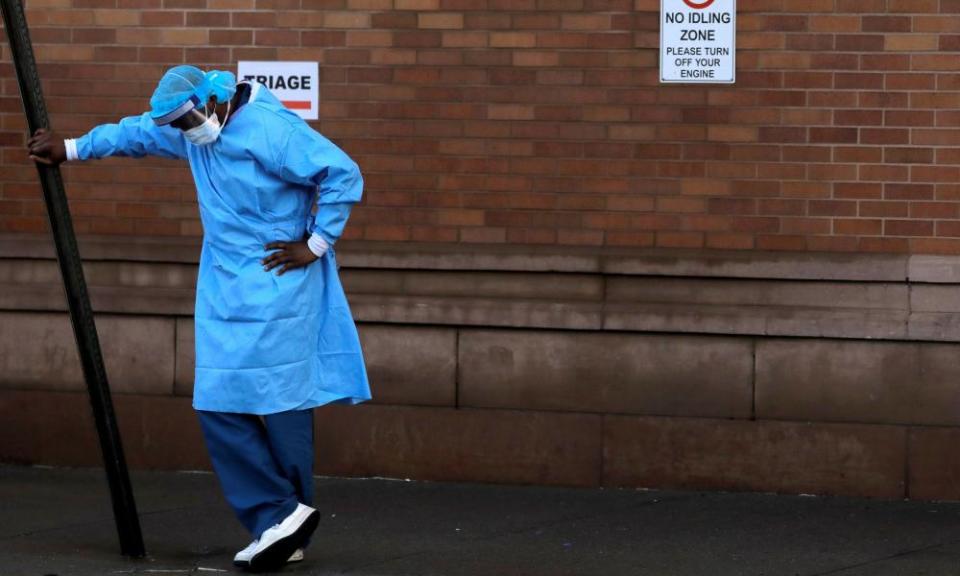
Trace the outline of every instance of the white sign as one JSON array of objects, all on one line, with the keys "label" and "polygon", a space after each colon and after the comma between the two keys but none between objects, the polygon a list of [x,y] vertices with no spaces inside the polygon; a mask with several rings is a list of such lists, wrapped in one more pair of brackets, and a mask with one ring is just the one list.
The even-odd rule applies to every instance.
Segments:
[{"label": "white sign", "polygon": [[660,80],[664,83],[735,83],[736,0],[661,0]]},{"label": "white sign", "polygon": [[239,61],[238,66],[238,80],[254,80],[268,87],[285,106],[306,120],[318,120],[319,94],[319,75],[317,62],[267,62]]}]

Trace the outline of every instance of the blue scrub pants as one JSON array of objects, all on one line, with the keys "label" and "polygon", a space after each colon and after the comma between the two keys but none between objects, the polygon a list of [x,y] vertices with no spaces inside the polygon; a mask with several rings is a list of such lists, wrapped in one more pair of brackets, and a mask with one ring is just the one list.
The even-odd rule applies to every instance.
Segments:
[{"label": "blue scrub pants", "polygon": [[198,411],[201,426],[212,462],[225,496],[240,521],[257,540],[266,529],[280,522],[296,509],[298,502],[311,506],[313,499],[313,410],[285,412],[263,416],[244,414]]}]

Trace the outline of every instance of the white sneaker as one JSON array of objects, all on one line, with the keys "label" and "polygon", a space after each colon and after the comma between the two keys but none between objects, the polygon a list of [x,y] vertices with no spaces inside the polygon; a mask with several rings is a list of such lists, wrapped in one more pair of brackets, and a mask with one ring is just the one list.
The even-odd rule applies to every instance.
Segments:
[{"label": "white sneaker", "polygon": [[275,570],[283,566],[294,554],[300,548],[305,544],[316,528],[319,521],[319,512],[315,509],[299,503],[295,511],[278,524],[265,531],[261,536],[249,560],[248,568],[253,571],[268,571]]},{"label": "white sneaker", "polygon": [[[258,544],[259,540],[253,540],[247,547],[236,554],[233,561],[233,564],[238,567],[244,568],[248,567],[251,559]],[[286,562],[288,563],[296,563],[304,561],[304,552],[302,548],[297,548]]]},{"label": "white sneaker", "polygon": [[245,567],[249,566],[249,563],[260,540],[254,540],[245,548],[236,554],[233,560],[233,565],[240,567]]}]

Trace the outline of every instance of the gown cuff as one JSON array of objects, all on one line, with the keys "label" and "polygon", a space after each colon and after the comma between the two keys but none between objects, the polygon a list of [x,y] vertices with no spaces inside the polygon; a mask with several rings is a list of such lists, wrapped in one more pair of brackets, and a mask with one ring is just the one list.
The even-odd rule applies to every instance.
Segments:
[{"label": "gown cuff", "polygon": [[64,143],[66,151],[66,157],[67,161],[74,161],[79,160],[79,156],[78,151],[77,144],[75,139],[65,139]]},{"label": "gown cuff", "polygon": [[308,240],[307,243],[309,249],[319,258],[320,258],[326,253],[330,246],[328,242],[318,233],[314,232]]}]

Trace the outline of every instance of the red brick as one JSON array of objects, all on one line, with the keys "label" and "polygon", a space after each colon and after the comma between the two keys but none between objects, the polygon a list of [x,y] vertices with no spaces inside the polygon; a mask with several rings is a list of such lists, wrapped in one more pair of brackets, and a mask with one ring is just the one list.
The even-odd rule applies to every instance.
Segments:
[{"label": "red brick", "polygon": [[878,183],[843,183],[839,182],[834,184],[834,197],[838,199],[880,199],[883,195],[883,185]]},{"label": "red brick", "polygon": [[810,142],[815,143],[856,143],[858,139],[858,130],[855,128],[815,128],[810,128]]},{"label": "red brick", "polygon": [[909,210],[909,204],[905,202],[861,202],[859,206],[859,216],[864,217],[882,217],[886,218],[893,217],[904,217],[908,216]]},{"label": "red brick", "polygon": [[757,249],[762,250],[790,251],[807,250],[807,238],[804,236],[770,236],[762,235],[757,237],[756,242]]},{"label": "red brick", "polygon": [[[838,34],[836,38],[836,50],[842,52],[859,52],[880,51],[884,50],[885,44],[885,39],[883,35]],[[847,63],[850,60],[843,60],[842,55],[837,58],[832,60],[836,68],[843,69],[855,68]],[[832,59],[826,56],[821,59],[821,62],[827,63]]]},{"label": "red brick", "polygon": [[[833,156],[833,152],[831,148],[826,146],[783,146],[783,160],[791,162],[829,162]],[[837,160],[845,161],[841,157]],[[840,147],[838,150],[844,149]]]},{"label": "red brick", "polygon": [[928,164],[933,162],[934,158],[934,148],[907,148],[889,147],[884,150],[884,161],[890,163],[921,163]]},{"label": "red brick", "polygon": [[[947,219],[956,220],[960,215],[960,208],[956,204],[943,202],[914,202],[910,204],[910,218]],[[943,224],[956,224],[952,222],[937,222],[937,236],[945,235],[940,233],[940,226]]]},{"label": "red brick", "polygon": [[841,201],[819,200],[814,200],[809,202],[808,209],[808,214],[812,216],[853,216],[857,215],[857,202]]},{"label": "red brick", "polygon": [[884,220],[884,235],[889,236],[907,236],[928,237],[933,235],[934,229],[934,223],[931,221],[915,220]]},{"label": "red brick", "polygon": [[215,12],[204,11],[200,12],[186,12],[186,25],[200,27],[226,27],[230,25],[230,14],[226,12]]},{"label": "red brick", "polygon": [[837,162],[876,163],[882,162],[884,150],[879,147],[867,146],[838,146],[833,148],[833,160]]},{"label": "red brick", "polygon": [[934,186],[930,184],[912,184],[886,183],[884,186],[884,198],[891,200],[924,200],[933,199],[935,191]]},{"label": "red brick", "polygon": [[909,180],[910,175],[909,167],[905,166],[873,165],[861,165],[858,180],[865,181],[898,182],[904,182]]},{"label": "red brick", "polygon": [[893,110],[884,110],[884,124],[887,126],[905,126],[912,127],[933,126],[935,117],[933,111],[915,111]]},{"label": "red brick", "polygon": [[883,110],[834,110],[834,124],[842,126],[851,125],[849,126],[883,125]]},{"label": "red brick", "polygon": [[867,91],[858,93],[858,105],[862,108],[885,108],[892,109],[908,107],[909,97],[907,93],[901,92]]},{"label": "red brick", "polygon": [[880,236],[883,232],[883,220],[877,219],[850,219],[838,218],[833,220],[833,230],[836,234],[862,236]]},{"label": "red brick", "polygon": [[909,131],[904,129],[868,128],[864,128],[860,130],[860,142],[863,144],[883,144],[890,145],[901,144],[905,145],[910,143],[910,135]]},{"label": "red brick", "polygon": [[831,32],[835,33],[846,32],[856,32],[860,30],[860,20],[859,16],[847,14],[838,15],[828,14],[819,14],[809,16],[809,30],[819,32]]},{"label": "red brick", "polygon": [[791,50],[824,51],[833,51],[835,44],[835,37],[831,34],[789,34],[786,39],[786,49]]},{"label": "red brick", "polygon": [[775,229],[765,231],[774,232],[779,232],[785,234],[801,234],[808,237],[808,242],[812,242],[815,236],[830,234],[832,230],[831,219],[825,218],[783,218],[780,223],[779,230]]},{"label": "red brick", "polygon": [[910,32],[912,27],[912,18],[908,16],[877,16],[867,15],[862,18],[862,30],[865,32]]},{"label": "red brick", "polygon": [[888,9],[891,12],[916,13],[934,13],[938,12],[939,4],[936,0],[889,0]]}]

